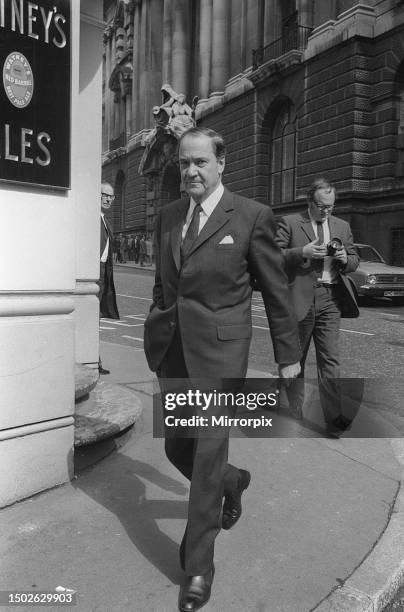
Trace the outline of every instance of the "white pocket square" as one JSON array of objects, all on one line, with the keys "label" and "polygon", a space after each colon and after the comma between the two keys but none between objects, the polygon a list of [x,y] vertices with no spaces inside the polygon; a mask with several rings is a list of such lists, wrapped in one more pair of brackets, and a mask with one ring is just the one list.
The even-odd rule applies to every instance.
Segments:
[{"label": "white pocket square", "polygon": [[226,235],[219,243],[219,245],[226,244],[234,244],[234,241],[232,236],[230,235]]}]

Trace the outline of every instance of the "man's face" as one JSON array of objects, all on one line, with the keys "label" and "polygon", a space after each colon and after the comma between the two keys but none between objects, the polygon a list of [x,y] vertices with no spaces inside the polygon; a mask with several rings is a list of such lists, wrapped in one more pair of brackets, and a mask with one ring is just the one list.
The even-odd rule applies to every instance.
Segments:
[{"label": "man's face", "polygon": [[101,208],[104,212],[108,211],[111,207],[113,203],[114,199],[114,191],[111,185],[102,185],[101,198]]},{"label": "man's face", "polygon": [[214,153],[212,141],[208,136],[202,135],[193,136],[185,136],[181,143],[179,153],[180,168],[182,181],[185,190],[197,203],[201,203],[211,195],[218,185],[221,179],[225,164],[224,158],[218,159]]},{"label": "man's face", "polygon": [[313,201],[309,203],[309,207],[310,213],[312,217],[315,221],[323,221],[328,218],[331,214],[335,203],[335,191],[331,188],[319,188],[314,194]]}]

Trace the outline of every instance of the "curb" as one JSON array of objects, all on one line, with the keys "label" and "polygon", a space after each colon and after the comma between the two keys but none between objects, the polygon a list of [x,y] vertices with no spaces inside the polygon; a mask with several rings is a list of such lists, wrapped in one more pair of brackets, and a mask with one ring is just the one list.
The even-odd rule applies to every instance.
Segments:
[{"label": "curb", "polygon": [[374,548],[342,586],[334,591],[315,608],[315,612],[382,612],[383,608],[390,602],[404,582],[404,443],[404,439],[391,439],[390,442],[396,459],[401,467],[401,479],[397,495],[390,512],[390,517],[385,530]]},{"label": "curb", "polygon": [[126,264],[120,263],[115,263],[115,261],[113,265],[115,269],[116,268],[127,268],[143,270],[144,271],[155,272],[155,265],[153,264],[145,266],[140,266],[139,264],[131,263],[124,263]]}]

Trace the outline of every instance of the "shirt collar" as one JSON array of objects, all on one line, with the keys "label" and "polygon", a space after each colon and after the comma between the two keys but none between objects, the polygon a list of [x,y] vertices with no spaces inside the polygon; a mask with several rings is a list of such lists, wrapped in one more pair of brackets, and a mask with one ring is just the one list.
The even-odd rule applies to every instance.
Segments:
[{"label": "shirt collar", "polygon": [[[210,216],[216,207],[222,197],[224,192],[224,188],[221,182],[219,184],[212,194],[201,203],[201,207],[205,215],[208,217]],[[196,205],[196,204],[192,197],[190,200],[190,211],[192,215],[192,213]]]}]

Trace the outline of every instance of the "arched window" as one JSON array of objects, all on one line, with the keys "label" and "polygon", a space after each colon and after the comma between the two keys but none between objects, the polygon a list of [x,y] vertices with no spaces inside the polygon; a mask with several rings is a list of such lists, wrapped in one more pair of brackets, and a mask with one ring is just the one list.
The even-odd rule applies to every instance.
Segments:
[{"label": "arched window", "polygon": [[292,202],[295,198],[296,176],[296,156],[297,140],[296,119],[291,117],[292,105],[285,105],[281,110],[273,125],[270,156],[271,164],[271,182],[270,199],[272,206],[286,202]]},{"label": "arched window", "polygon": [[404,177],[404,62],[402,62],[396,74],[394,93],[394,100],[396,112],[397,127],[396,148],[396,159],[395,176],[400,178]]}]

